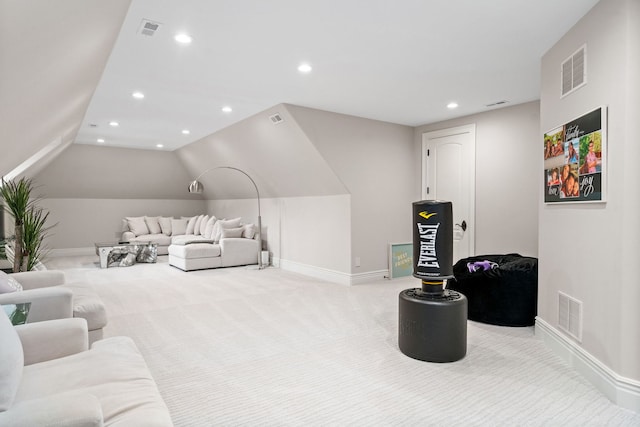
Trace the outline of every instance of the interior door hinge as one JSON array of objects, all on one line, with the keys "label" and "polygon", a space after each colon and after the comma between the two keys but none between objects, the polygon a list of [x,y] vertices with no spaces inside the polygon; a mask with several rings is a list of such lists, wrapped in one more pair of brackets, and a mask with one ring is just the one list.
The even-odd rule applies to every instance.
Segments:
[{"label": "interior door hinge", "polygon": [[428,186],[426,189],[426,194],[429,194],[430,191]]},{"label": "interior door hinge", "polygon": [[427,156],[430,156],[430,149],[427,149]]}]

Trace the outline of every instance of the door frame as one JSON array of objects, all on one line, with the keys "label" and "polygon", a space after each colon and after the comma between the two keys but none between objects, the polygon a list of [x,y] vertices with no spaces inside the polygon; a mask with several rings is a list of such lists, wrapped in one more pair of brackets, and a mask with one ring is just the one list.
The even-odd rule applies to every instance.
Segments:
[{"label": "door frame", "polygon": [[472,142],[469,153],[470,157],[468,168],[469,168],[469,188],[473,190],[469,192],[469,224],[468,234],[470,249],[470,256],[475,256],[475,244],[476,224],[475,217],[476,173],[476,124],[469,124],[450,128],[433,131],[423,132],[421,146],[421,194],[423,201],[429,197],[426,191],[427,187],[432,187],[436,184],[431,185],[428,181],[428,168],[426,158],[426,151],[430,142],[437,139],[452,136],[463,134],[470,134]]}]

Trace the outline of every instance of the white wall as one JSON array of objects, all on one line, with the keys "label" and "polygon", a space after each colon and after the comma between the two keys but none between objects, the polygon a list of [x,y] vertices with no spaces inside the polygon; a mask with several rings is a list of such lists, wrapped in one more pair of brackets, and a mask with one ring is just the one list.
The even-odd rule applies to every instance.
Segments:
[{"label": "white wall", "polygon": [[[406,126],[296,106],[288,105],[289,110],[309,139],[351,194],[351,252],[349,262],[350,273],[357,274],[377,273],[380,278],[388,267],[388,243],[410,242],[412,238],[412,203],[420,198],[419,182],[415,180],[416,172],[413,159],[413,128]],[[360,258],[360,266],[356,265],[355,258]]]},{"label": "white wall", "polygon": [[[638,216],[640,209],[640,193],[636,185],[640,147],[637,140],[640,131],[638,123],[640,101],[639,78],[640,39],[639,35],[640,9],[637,0],[602,0],[542,58],[541,127],[539,134],[540,142],[543,132],[577,117],[601,105],[608,105],[608,194],[606,203],[573,205],[547,206],[539,202],[540,229],[539,252],[539,317],[555,328],[558,323],[558,291],[565,292],[583,302],[583,340],[575,344],[617,374],[636,381],[640,380],[640,322],[638,274],[640,231]],[[560,64],[586,42],[588,84],[565,98],[560,99]],[[537,165],[539,175],[542,168],[541,159]]]},{"label": "white wall", "polygon": [[420,184],[420,167],[422,135],[427,132],[476,123],[476,225],[475,254],[515,253],[537,257],[538,253],[538,194],[542,175],[537,160],[541,152],[539,140],[539,103],[536,101],[438,123],[421,126],[415,129],[414,167],[417,171],[414,179]]}]

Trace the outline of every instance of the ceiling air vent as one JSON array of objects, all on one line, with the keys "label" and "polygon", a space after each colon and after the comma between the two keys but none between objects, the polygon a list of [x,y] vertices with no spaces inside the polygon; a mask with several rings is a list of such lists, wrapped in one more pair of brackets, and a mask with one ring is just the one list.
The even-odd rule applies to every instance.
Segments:
[{"label": "ceiling air vent", "polygon": [[582,302],[559,291],[558,318],[558,326],[565,332],[574,338],[579,342],[581,342],[582,336]]},{"label": "ceiling air vent", "polygon": [[275,113],[274,115],[269,116],[270,121],[275,125],[275,124],[279,124],[283,122],[284,120],[280,114],[279,113]]},{"label": "ceiling air vent", "polygon": [[500,101],[499,101],[492,103],[484,105],[487,107],[492,107],[502,105],[508,103],[508,101],[504,100]]},{"label": "ceiling air vent", "polygon": [[562,63],[561,72],[561,98],[571,93],[586,84],[587,80],[586,71],[586,45],[584,45]]},{"label": "ceiling air vent", "polygon": [[161,24],[160,23],[145,19],[144,18],[141,22],[138,33],[147,36],[154,36],[156,32],[159,28]]}]

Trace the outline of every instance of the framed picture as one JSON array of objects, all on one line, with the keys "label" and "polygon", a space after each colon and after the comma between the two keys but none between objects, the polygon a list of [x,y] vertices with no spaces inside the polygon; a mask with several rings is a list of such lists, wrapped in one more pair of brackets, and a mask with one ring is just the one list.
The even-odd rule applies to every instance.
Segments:
[{"label": "framed picture", "polygon": [[413,243],[391,243],[389,246],[389,278],[395,278],[413,275]]},{"label": "framed picture", "polygon": [[606,107],[602,106],[578,118],[545,133],[543,145],[544,161],[544,202],[549,204],[556,203],[606,202]]}]

